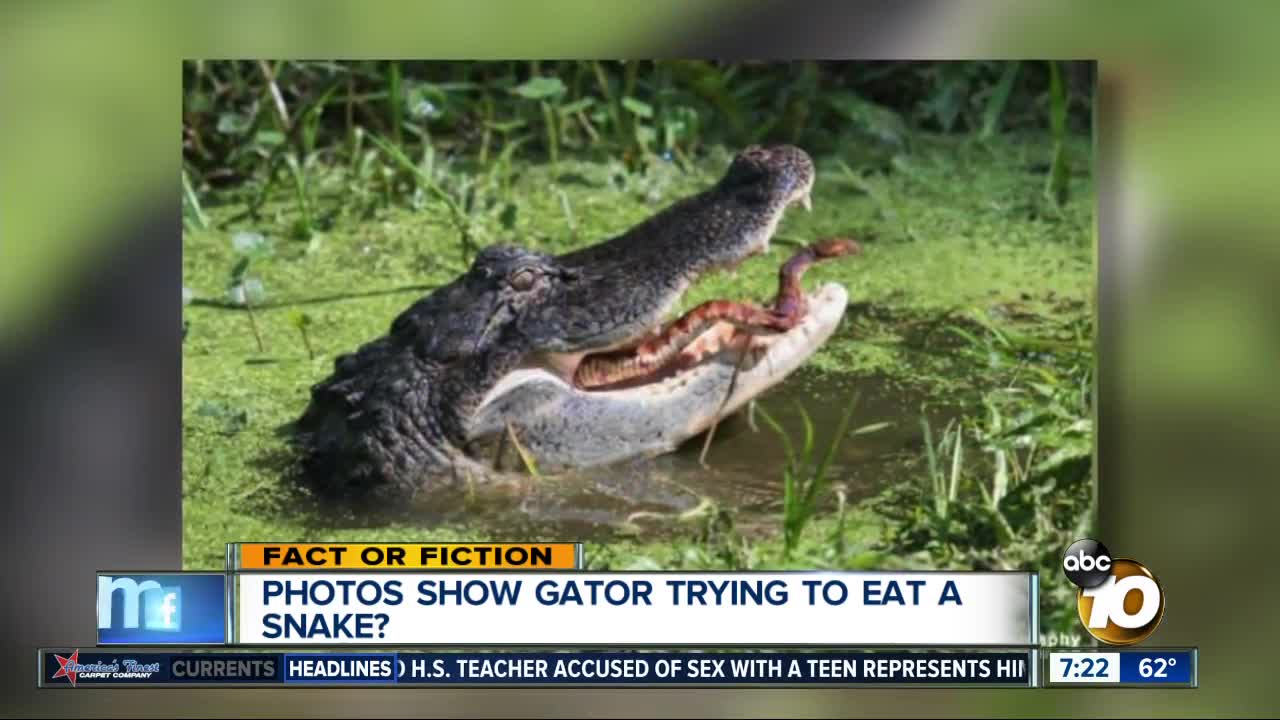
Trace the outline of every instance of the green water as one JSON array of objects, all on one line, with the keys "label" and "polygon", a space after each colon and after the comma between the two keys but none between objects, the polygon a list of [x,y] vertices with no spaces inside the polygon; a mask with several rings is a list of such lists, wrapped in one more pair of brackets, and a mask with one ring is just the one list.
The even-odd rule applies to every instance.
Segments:
[{"label": "green water", "polygon": [[[703,467],[701,437],[677,453],[612,469],[498,484],[425,507],[414,505],[374,512],[319,506],[280,478],[285,446],[275,430],[302,412],[311,385],[328,375],[334,357],[384,332],[393,317],[416,298],[465,269],[468,257],[457,228],[442,206],[428,200],[417,210],[344,197],[341,183],[319,180],[314,189],[320,207],[341,209],[321,216],[322,231],[307,240],[292,236],[297,211],[284,194],[259,219],[184,234],[183,282],[194,299],[184,309],[184,563],[191,568],[219,567],[226,542],[249,540],[399,540],[517,538],[589,539],[597,566],[717,567],[726,564],[706,537],[729,522],[741,538],[746,556],[767,564],[777,544],[783,458],[779,438],[739,416],[719,426]],[[921,414],[937,423],[980,407],[982,394],[1007,379],[1009,368],[957,351],[957,338],[944,327],[975,312],[992,325],[1031,337],[1053,337],[1062,321],[1092,313],[1094,188],[1087,171],[1072,176],[1070,201],[1059,209],[1045,200],[1043,166],[1051,150],[1041,138],[985,141],[922,139],[878,174],[851,182],[834,157],[819,157],[812,214],[794,209],[781,224],[770,254],[700,282],[681,302],[685,309],[713,297],[766,300],[774,293],[777,268],[797,244],[838,234],[862,240],[864,256],[816,265],[805,277],[805,286],[836,280],[850,289],[851,304],[838,332],[802,370],[759,401],[785,427],[799,432],[798,404],[815,420],[820,448],[855,391],[859,400],[852,428],[878,427],[843,440],[831,474],[845,500],[849,547],[836,559],[825,538],[835,515],[831,499],[794,563],[855,565],[877,541],[878,517],[857,502],[894,483],[913,482],[923,466]],[[615,164],[573,160],[520,166],[508,193],[515,213],[479,209],[475,242],[509,242],[556,253],[616,234],[668,203],[716,180],[727,151],[690,173],[659,163],[642,175],[625,173]],[[238,260],[231,236],[241,230],[262,233],[270,250],[254,258],[249,271],[266,290],[252,316],[225,303],[229,273]],[[1073,168],[1089,168],[1090,146],[1082,139],[1070,147]],[[306,312],[312,358],[290,315]],[[214,222],[234,216],[243,206],[233,203],[208,210]]]}]

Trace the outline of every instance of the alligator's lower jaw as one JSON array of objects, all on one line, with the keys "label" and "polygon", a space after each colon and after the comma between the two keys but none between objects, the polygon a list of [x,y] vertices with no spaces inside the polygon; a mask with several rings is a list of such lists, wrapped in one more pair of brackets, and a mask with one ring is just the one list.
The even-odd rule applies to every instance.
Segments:
[{"label": "alligator's lower jaw", "polygon": [[807,296],[808,310],[803,320],[789,331],[773,334],[748,334],[722,321],[706,331],[687,350],[663,379],[629,389],[606,391],[625,400],[667,404],[669,421],[683,429],[679,434],[689,437],[699,434],[782,381],[807,361],[835,333],[847,304],[847,293],[842,286],[832,283]]},{"label": "alligator's lower jaw", "polygon": [[509,374],[489,393],[476,414],[471,434],[473,439],[492,438],[514,431],[520,445],[544,468],[584,467],[670,451],[785,379],[811,357],[835,332],[847,304],[847,292],[839,284],[828,284],[807,296],[808,311],[801,321],[786,332],[748,335],[723,322],[713,325],[687,346],[678,360],[650,378],[616,389],[585,390],[544,369],[526,368]]}]

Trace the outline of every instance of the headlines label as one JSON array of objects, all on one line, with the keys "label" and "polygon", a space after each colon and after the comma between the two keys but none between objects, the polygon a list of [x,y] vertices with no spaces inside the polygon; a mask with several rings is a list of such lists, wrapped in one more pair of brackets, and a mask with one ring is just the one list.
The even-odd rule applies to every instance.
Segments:
[{"label": "headlines label", "polygon": [[1036,644],[1036,576],[1030,573],[724,572],[689,573],[247,573],[238,576],[236,643],[259,645],[299,645],[596,646],[669,647],[710,646],[1015,646]]}]

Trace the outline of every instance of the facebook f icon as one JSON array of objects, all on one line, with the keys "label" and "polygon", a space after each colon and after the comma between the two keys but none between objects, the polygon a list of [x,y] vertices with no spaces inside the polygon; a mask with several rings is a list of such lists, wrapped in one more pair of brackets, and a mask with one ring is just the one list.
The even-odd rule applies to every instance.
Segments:
[{"label": "facebook f icon", "polygon": [[146,629],[173,632],[181,631],[181,586],[163,586],[156,588],[150,589],[143,592],[143,624]]}]

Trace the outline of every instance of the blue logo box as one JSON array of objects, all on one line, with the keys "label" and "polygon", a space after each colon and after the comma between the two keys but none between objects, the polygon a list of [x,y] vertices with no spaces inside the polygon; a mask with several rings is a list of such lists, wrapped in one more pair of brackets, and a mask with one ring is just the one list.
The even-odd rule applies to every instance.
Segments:
[{"label": "blue logo box", "polygon": [[97,579],[97,645],[166,645],[225,644],[227,640],[226,576],[220,573],[127,574],[123,573],[99,573]]}]

